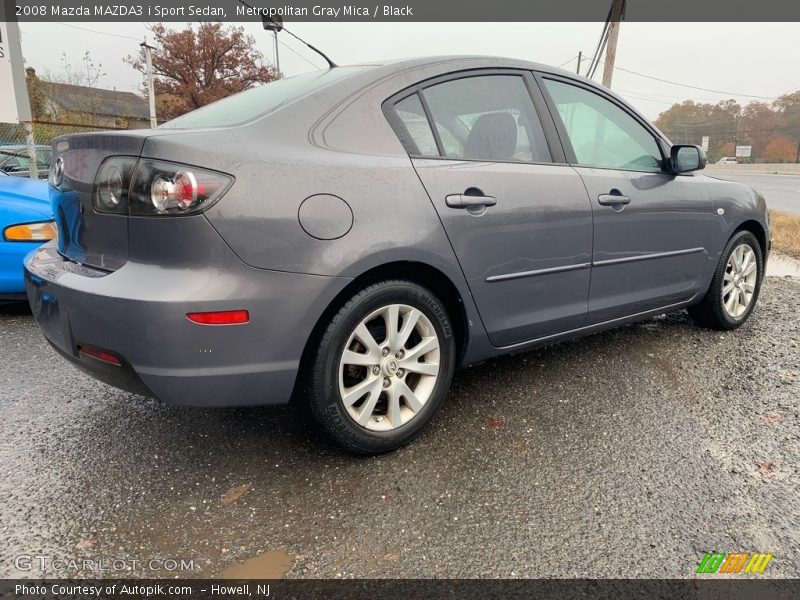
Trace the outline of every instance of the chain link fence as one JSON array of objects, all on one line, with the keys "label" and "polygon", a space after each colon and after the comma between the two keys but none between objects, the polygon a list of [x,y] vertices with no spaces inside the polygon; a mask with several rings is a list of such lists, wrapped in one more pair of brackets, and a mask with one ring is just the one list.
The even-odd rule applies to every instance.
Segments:
[{"label": "chain link fence", "polygon": [[28,146],[27,126],[24,124],[0,123],[0,170],[7,175],[35,177],[41,178],[46,177],[50,164],[52,141],[59,136],[77,133],[113,130],[120,130],[125,128],[69,123],[63,123],[39,121],[31,124],[31,128],[35,155],[35,169],[32,169],[31,150]]}]

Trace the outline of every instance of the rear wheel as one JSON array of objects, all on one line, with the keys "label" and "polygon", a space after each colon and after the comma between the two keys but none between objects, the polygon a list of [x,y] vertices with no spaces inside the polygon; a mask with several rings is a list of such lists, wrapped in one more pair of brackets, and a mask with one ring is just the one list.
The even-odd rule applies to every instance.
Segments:
[{"label": "rear wheel", "polygon": [[719,330],[730,330],[741,326],[748,318],[755,307],[763,278],[763,258],[760,246],[754,235],[747,231],[740,231],[733,236],[727,245],[721,257],[708,292],[700,303],[689,308],[689,314],[698,325]]},{"label": "rear wheel", "polygon": [[454,369],[455,347],[451,323],[441,301],[430,291],[414,283],[405,281],[386,281],[371,285],[357,293],[337,312],[323,334],[308,373],[307,400],[311,414],[338,443],[355,453],[375,454],[395,449],[409,442],[421,432],[431,419],[448,390]]}]

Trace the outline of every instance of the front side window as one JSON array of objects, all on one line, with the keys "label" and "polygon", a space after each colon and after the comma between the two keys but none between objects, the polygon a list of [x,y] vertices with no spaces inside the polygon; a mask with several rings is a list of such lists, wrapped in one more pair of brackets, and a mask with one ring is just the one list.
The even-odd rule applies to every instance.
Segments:
[{"label": "front side window", "polygon": [[433,85],[421,91],[427,104],[446,157],[458,159],[501,161],[549,162],[551,158],[542,127],[535,110],[530,94],[523,78],[516,75],[488,75],[462,78]]},{"label": "front side window", "polygon": [[576,156],[577,164],[584,166],[655,172],[662,172],[663,160],[658,145],[652,134],[630,115],[614,103],[584,88],[554,80],[545,79],[545,85],[556,106]]}]

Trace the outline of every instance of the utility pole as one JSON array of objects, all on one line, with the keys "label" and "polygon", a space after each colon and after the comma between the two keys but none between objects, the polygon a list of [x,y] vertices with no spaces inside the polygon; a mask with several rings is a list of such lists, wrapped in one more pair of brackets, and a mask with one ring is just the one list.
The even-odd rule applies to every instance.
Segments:
[{"label": "utility pole", "polygon": [[607,48],[602,83],[606,87],[610,89],[612,82],[616,53],[619,33],[620,23],[624,15],[626,0],[613,0],[610,15]]},{"label": "utility pole", "polygon": [[150,121],[151,128],[156,128],[158,124],[157,122],[154,87],[154,80],[152,64],[152,51],[154,48],[148,45],[145,37],[145,41],[140,45],[144,50],[146,66],[148,86]]},{"label": "utility pole", "polygon": [[274,44],[275,66],[276,74],[280,79],[282,76],[280,70],[279,58],[278,33],[283,30],[282,17],[277,15],[271,17],[264,14],[262,14],[262,24],[265,30],[272,32],[274,37]]},{"label": "utility pole", "polygon": [[17,22],[13,3],[2,0],[0,4],[0,80],[2,80],[2,93],[0,93],[0,122],[18,123],[23,125],[29,161],[29,177],[38,178],[37,158],[34,134],[32,125],[33,117],[28,96],[26,76],[24,67],[19,26]]},{"label": "utility pole", "polygon": [[275,69],[280,77],[279,47],[278,36],[278,31],[273,29],[274,43]]},{"label": "utility pole", "polygon": [[579,51],[578,57],[577,61],[576,74],[580,75],[581,64],[582,60],[582,51]]}]

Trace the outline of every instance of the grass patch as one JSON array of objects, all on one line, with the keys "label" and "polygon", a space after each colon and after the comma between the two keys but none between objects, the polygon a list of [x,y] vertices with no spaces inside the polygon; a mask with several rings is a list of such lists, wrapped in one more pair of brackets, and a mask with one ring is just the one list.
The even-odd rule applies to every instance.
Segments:
[{"label": "grass patch", "polygon": [[770,211],[770,215],[773,241],[773,249],[800,258],[800,216],[774,211]]}]

